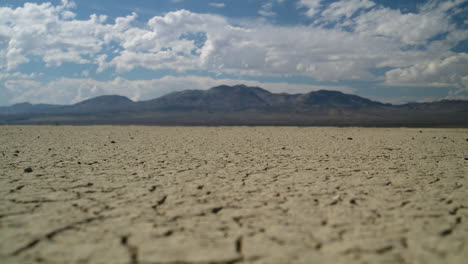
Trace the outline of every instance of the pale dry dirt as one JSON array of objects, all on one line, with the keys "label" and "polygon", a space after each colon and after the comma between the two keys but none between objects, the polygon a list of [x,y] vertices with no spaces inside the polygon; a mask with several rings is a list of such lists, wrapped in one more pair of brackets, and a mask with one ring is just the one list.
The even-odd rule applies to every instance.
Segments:
[{"label": "pale dry dirt", "polygon": [[468,263],[468,158],[468,129],[410,129],[263,127],[92,127],[2,126],[0,132],[0,263],[156,263],[169,264],[292,263]]}]

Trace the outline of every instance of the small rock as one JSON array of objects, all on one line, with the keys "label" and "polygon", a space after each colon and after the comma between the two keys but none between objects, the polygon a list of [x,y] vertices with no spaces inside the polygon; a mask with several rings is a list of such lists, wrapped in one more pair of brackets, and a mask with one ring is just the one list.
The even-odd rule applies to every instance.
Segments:
[{"label": "small rock", "polygon": [[216,207],[214,208],[210,211],[214,214],[216,214],[224,208],[222,207]]},{"label": "small rock", "polygon": [[127,245],[128,243],[128,236],[122,236],[120,242],[122,245]]},{"label": "small rock", "polygon": [[111,141],[110,143],[115,144],[116,142],[115,141]]},{"label": "small rock", "polygon": [[25,168],[24,171],[25,173],[29,173],[33,172],[32,168],[28,167],[30,168]]},{"label": "small rock", "polygon": [[411,202],[409,201],[404,201],[399,205],[402,207],[403,207]]},{"label": "small rock", "polygon": [[440,232],[439,235],[442,236],[447,236],[451,234],[453,230],[449,228],[450,229],[446,229]]},{"label": "small rock", "polygon": [[349,140],[353,140],[353,138],[351,137],[346,138]]},{"label": "small rock", "polygon": [[341,201],[341,197],[339,194],[335,196],[330,203],[330,205],[335,205],[339,202]]},{"label": "small rock", "polygon": [[164,237],[168,237],[172,235],[174,232],[173,230],[170,230],[166,231],[163,235]]},{"label": "small rock", "polygon": [[383,247],[379,249],[376,250],[376,253],[379,254],[383,254],[392,250],[393,250],[393,246],[392,245],[388,245],[390,246]]}]

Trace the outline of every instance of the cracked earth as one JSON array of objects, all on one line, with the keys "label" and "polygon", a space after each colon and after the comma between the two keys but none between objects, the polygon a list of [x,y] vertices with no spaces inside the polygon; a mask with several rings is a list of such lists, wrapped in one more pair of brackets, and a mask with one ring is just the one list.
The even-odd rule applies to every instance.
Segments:
[{"label": "cracked earth", "polygon": [[122,127],[2,126],[0,132],[0,263],[116,263],[147,264],[310,263],[466,263],[468,256],[468,129],[452,129],[241,127]]}]

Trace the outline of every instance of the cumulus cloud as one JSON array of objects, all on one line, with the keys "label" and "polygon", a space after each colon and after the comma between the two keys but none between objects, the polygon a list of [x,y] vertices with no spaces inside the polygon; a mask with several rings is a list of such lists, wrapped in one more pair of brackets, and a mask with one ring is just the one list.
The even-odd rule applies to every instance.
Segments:
[{"label": "cumulus cloud", "polygon": [[140,101],[152,99],[176,91],[180,91],[188,89],[198,89],[202,90],[223,84],[230,85],[242,84],[261,87],[273,92],[302,93],[323,89],[331,89],[346,92],[353,92],[353,89],[345,86],[322,86],[302,84],[274,83],[232,79],[215,79],[210,77],[192,76],[174,77],[176,76],[166,76],[158,79],[146,80],[129,80],[118,77],[109,81],[99,81],[91,79],[82,79],[64,78],[46,83],[30,80],[10,80],[5,82],[5,87],[15,95],[10,102],[11,104],[21,102],[64,104],[70,104],[101,95],[117,94],[126,96],[135,101]]},{"label": "cumulus cloud", "polygon": [[370,36],[380,36],[395,40],[407,45],[423,45],[427,43],[427,41],[438,34],[445,33],[455,28],[453,26],[444,14],[439,13],[438,10],[432,10],[425,13],[412,13],[402,14],[400,10],[398,10],[387,8],[377,8],[359,16],[351,23],[355,23],[354,29],[356,33],[358,33]]},{"label": "cumulus cloud", "polygon": [[423,63],[417,64],[407,68],[390,70],[386,74],[386,83],[392,85],[415,85],[422,86],[426,85],[439,86],[456,87],[462,90],[468,91],[468,53],[461,53],[446,58],[430,61]]},{"label": "cumulus cloud", "polygon": [[[31,81],[26,86],[19,84],[20,76],[13,76],[20,66],[36,60],[42,61],[47,67],[59,67],[64,63],[95,65],[98,74],[108,70],[124,73],[140,68],[155,70],[167,69],[182,72],[191,70],[238,76],[305,76],[320,81],[364,80],[396,84],[405,82],[460,85],[467,82],[465,72],[456,71],[456,77],[451,78],[454,67],[468,69],[468,63],[463,54],[451,51],[459,42],[468,39],[468,30],[455,24],[451,19],[452,15],[461,12],[463,0],[441,1],[432,1],[422,6],[414,13],[403,13],[399,10],[376,5],[372,0],[360,0],[336,1],[330,4],[319,0],[299,0],[298,5],[305,14],[318,22],[309,25],[283,26],[269,23],[265,20],[231,20],[220,15],[195,13],[187,10],[180,10],[153,17],[142,24],[136,13],[110,21],[106,15],[91,15],[87,20],[76,19],[73,2],[63,1],[60,5],[28,3],[16,8],[0,7],[0,70],[3,80],[10,80],[4,85],[12,89],[14,84],[42,91],[55,83],[33,85]],[[67,103],[86,97],[86,93],[64,93],[62,97]],[[263,4],[263,16],[273,16],[273,0]],[[376,75],[371,69],[392,68],[386,75]],[[66,84],[71,79],[60,79],[62,86]],[[431,66],[436,73],[426,73]],[[86,85],[76,87],[87,87],[93,82],[89,80]],[[101,87],[97,81],[95,90]],[[145,94],[141,88],[140,95]]]},{"label": "cumulus cloud", "polygon": [[72,20],[74,16],[68,9],[74,7],[73,3],[63,0],[61,5],[55,6],[49,3],[37,4],[29,3],[25,3],[23,7],[19,7],[15,9],[4,7],[0,8],[0,17],[2,17],[0,25],[0,48],[5,57],[0,62],[0,69],[4,71],[11,71],[15,69],[20,65],[30,61],[32,57],[39,56],[49,66],[59,66],[65,62],[70,62],[82,64],[91,62],[87,57],[93,55],[102,50],[103,40],[99,36],[105,33],[105,26],[102,24],[106,17],[93,15],[87,20],[82,21],[76,20]]},{"label": "cumulus cloud", "polygon": [[324,0],[299,0],[298,5],[299,8],[305,8],[307,9],[306,14],[307,16],[312,17],[318,13],[320,9],[321,3]]}]

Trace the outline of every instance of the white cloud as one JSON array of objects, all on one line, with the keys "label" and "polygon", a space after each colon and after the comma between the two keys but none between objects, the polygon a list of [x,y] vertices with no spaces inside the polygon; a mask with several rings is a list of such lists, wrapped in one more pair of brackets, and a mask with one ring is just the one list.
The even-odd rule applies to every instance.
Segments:
[{"label": "white cloud", "polygon": [[306,16],[312,17],[318,13],[320,9],[322,0],[299,0],[298,5],[298,7],[303,8],[307,8]]},{"label": "white cloud", "polygon": [[423,63],[417,64],[407,68],[397,69],[386,72],[386,85],[412,85],[425,86],[448,87],[456,86],[460,90],[468,91],[468,53],[460,53],[446,58],[430,61]]},{"label": "white cloud", "polygon": [[[27,3],[19,8],[0,7],[0,70],[3,80],[14,79],[13,74],[20,65],[36,60],[41,60],[49,67],[60,67],[63,63],[90,64],[96,65],[98,73],[105,71],[127,72],[139,68],[154,70],[167,69],[179,71],[195,70],[221,74],[260,76],[304,76],[323,81],[361,80],[368,81],[385,81],[392,84],[414,82],[432,84],[436,82],[459,86],[464,83],[465,73],[457,71],[458,77],[452,79],[441,75],[452,76],[448,66],[435,67],[438,73],[421,77],[424,68],[431,63],[456,65],[460,68],[468,68],[468,61],[460,58],[457,63],[449,63],[451,58],[459,58],[465,55],[450,51],[458,42],[468,39],[468,29],[455,26],[451,20],[451,15],[460,12],[462,0],[430,2],[420,8],[419,13],[403,13],[399,10],[379,6],[369,0],[336,1],[329,5],[319,0],[300,0],[298,5],[306,9],[307,15],[320,22],[310,25],[283,26],[270,24],[265,20],[231,20],[219,15],[194,13],[186,10],[179,10],[149,19],[146,24],[141,25],[136,13],[109,22],[106,15],[93,15],[84,21],[75,18],[73,2],[63,1],[61,5]],[[397,68],[383,76],[376,76],[368,70],[381,67]],[[264,3],[264,16],[273,15],[273,1]],[[62,96],[67,103],[75,100],[76,93]],[[422,72],[416,77],[409,78],[411,71]],[[429,40],[442,34],[447,35],[435,41]],[[77,98],[83,98],[84,91]],[[10,89],[14,82],[9,82]]]},{"label": "white cloud", "polygon": [[411,13],[403,14],[398,10],[387,8],[377,8],[363,14],[358,17],[354,20],[356,33],[371,36],[380,36],[401,42],[403,44],[413,45],[426,44],[428,39],[440,33],[444,33],[454,29],[445,15],[434,11],[419,14]]},{"label": "white cloud", "polygon": [[0,81],[4,80],[15,79],[31,79],[35,78],[40,74],[34,73],[26,74],[19,72],[0,72]]},{"label": "white cloud", "polygon": [[266,17],[271,17],[276,16],[276,14],[273,10],[273,3],[271,2],[267,2],[262,5],[260,10],[258,12],[259,15]]},{"label": "white cloud", "polygon": [[322,15],[325,19],[330,20],[336,20],[344,16],[344,17],[349,18],[359,10],[363,9],[367,9],[375,6],[374,2],[367,0],[342,0],[337,2],[333,2],[327,9],[323,11]]},{"label": "white cloud", "polygon": [[320,86],[301,84],[275,83],[262,82],[246,80],[226,79],[214,79],[209,77],[191,76],[177,77],[171,76],[167,76],[159,79],[145,80],[128,80],[119,77],[109,81],[98,81],[91,79],[78,79],[64,78],[46,83],[29,80],[10,80],[5,83],[5,87],[15,95],[10,102],[11,104],[21,102],[64,104],[70,104],[101,95],[117,94],[126,96],[135,101],[139,101],[153,99],[171,92],[189,89],[198,89],[202,90],[223,84],[230,85],[242,84],[261,87],[274,92],[303,93],[323,89],[332,89],[347,92],[354,92],[352,88],[341,86]]},{"label": "white cloud", "polygon": [[64,62],[72,62],[81,64],[90,62],[87,57],[95,54],[101,51],[104,42],[99,36],[105,34],[106,28],[102,23],[106,16],[92,16],[87,20],[71,20],[74,14],[67,10],[75,5],[72,2],[62,1],[62,5],[54,6],[49,3],[40,4],[25,3],[23,7],[19,7],[15,9],[4,7],[0,8],[0,17],[2,17],[0,24],[0,48],[5,56],[0,62],[0,70],[5,71],[11,71],[15,69],[20,65],[30,61],[32,57],[39,56],[49,66],[59,66]]},{"label": "white cloud", "polygon": [[218,8],[223,8],[225,7],[225,3],[212,2],[208,4],[210,5],[210,6]]}]

